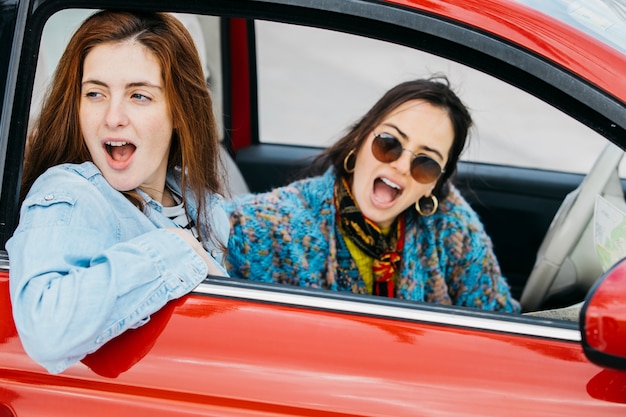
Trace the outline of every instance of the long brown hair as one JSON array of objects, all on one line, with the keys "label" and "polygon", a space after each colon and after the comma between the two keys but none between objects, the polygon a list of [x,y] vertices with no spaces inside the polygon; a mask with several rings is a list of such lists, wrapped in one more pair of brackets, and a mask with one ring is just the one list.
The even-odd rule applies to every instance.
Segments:
[{"label": "long brown hair", "polygon": [[388,115],[403,103],[414,100],[423,100],[446,111],[451,121],[454,132],[453,142],[448,157],[444,172],[438,180],[432,193],[439,199],[445,198],[449,191],[449,179],[454,174],[460,155],[466,144],[468,132],[472,124],[472,120],[468,110],[451,88],[448,79],[442,75],[436,75],[430,78],[407,81],[397,85],[385,93],[364,116],[351,127],[345,135],[332,146],[319,155],[313,163],[311,173],[318,174],[332,166],[338,178],[350,175],[344,169],[344,160],[352,149],[356,154],[374,128]]},{"label": "long brown hair", "polygon": [[[93,48],[103,43],[116,43],[131,39],[140,43],[154,54],[161,67],[165,91],[175,128],[168,161],[168,170],[178,166],[183,174],[181,184],[184,202],[188,191],[193,193],[198,204],[198,216],[195,223],[201,225],[205,215],[205,200],[207,192],[223,193],[223,179],[220,174],[219,138],[212,110],[212,103],[197,51],[192,38],[180,21],[171,15],[162,13],[111,11],[100,11],[86,19],[71,38],[59,62],[40,114],[28,143],[22,180],[21,195],[22,200],[37,178],[50,167],[64,163],[80,163],[92,160],[81,131],[79,121],[79,109],[84,59]],[[134,204],[143,209],[142,201],[135,192],[124,193]],[[211,236],[199,236],[203,240]]]}]

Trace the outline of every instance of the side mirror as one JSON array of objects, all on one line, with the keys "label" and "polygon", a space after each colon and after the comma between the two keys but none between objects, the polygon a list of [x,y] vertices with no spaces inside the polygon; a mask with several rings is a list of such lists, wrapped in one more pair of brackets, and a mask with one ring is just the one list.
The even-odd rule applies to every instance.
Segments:
[{"label": "side mirror", "polygon": [[591,362],[606,368],[621,370],[626,370],[626,258],[624,258],[607,271],[595,284],[590,290],[586,298],[580,313],[580,326],[584,353]]}]

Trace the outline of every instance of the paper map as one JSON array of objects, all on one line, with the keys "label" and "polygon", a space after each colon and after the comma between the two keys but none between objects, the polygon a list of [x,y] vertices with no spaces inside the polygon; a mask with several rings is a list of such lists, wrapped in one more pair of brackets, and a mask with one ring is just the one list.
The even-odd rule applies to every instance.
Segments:
[{"label": "paper map", "polygon": [[594,217],[594,240],[596,249],[600,264],[604,271],[626,256],[626,214],[602,196],[598,195],[596,198]]}]

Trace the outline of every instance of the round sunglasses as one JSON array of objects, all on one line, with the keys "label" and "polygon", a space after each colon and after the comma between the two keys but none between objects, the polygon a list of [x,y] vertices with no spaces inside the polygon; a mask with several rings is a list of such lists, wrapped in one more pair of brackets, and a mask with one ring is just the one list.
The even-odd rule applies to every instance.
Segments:
[{"label": "round sunglasses", "polygon": [[374,133],[374,139],[372,142],[371,149],[375,158],[381,162],[388,163],[395,161],[401,157],[403,151],[410,152],[413,156],[410,167],[411,176],[418,182],[424,184],[430,183],[438,179],[441,174],[445,172],[437,161],[425,154],[416,154],[410,150],[403,147],[399,139],[388,133],[382,133],[378,134]]}]

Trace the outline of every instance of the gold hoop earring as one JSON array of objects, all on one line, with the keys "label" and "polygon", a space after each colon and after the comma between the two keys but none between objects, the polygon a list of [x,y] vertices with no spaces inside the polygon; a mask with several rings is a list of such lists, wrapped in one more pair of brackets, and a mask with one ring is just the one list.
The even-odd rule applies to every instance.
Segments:
[{"label": "gold hoop earring", "polygon": [[353,168],[348,168],[349,161],[350,157],[354,155],[354,149],[352,149],[347,155],[344,159],[343,165],[344,169],[347,174],[351,174],[354,172],[355,166],[354,168],[355,162],[352,167]]},{"label": "gold hoop earring", "polygon": [[[438,200],[436,196],[432,195],[428,197],[425,196],[419,199],[415,204],[415,209],[421,216],[426,217],[433,215],[437,211],[438,207]],[[430,201],[425,201],[423,200],[430,199]]]}]

